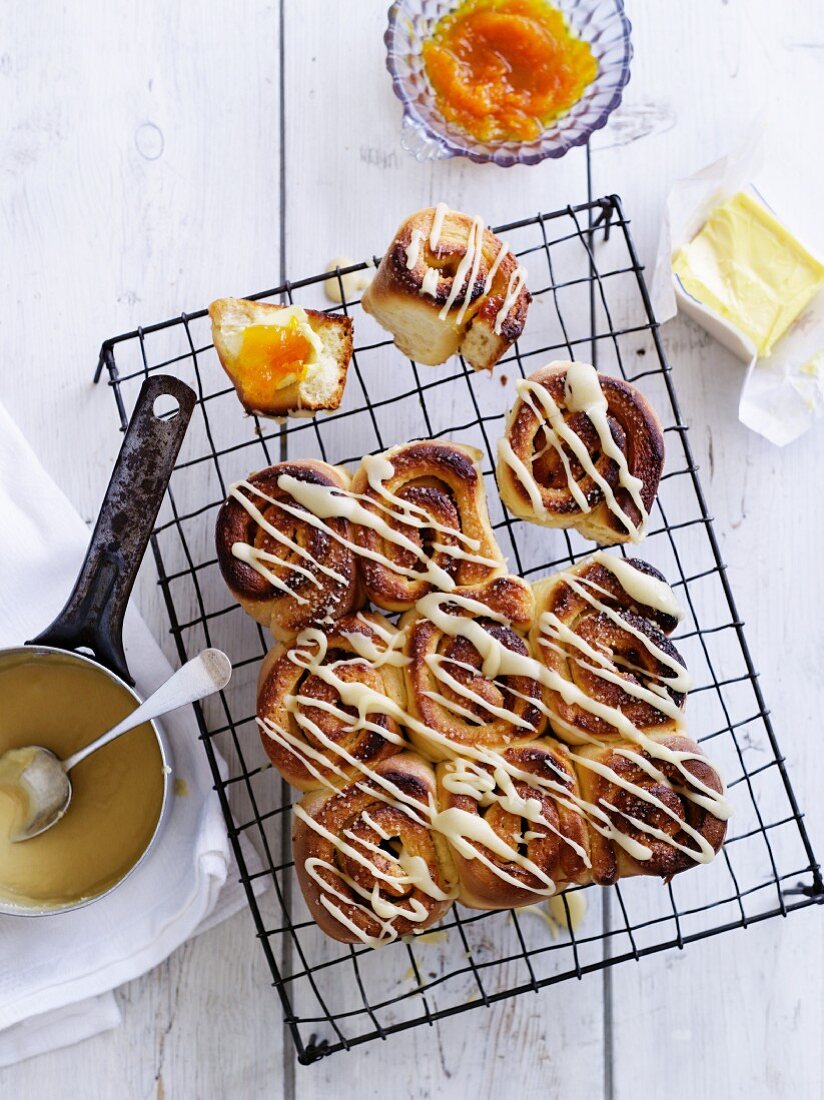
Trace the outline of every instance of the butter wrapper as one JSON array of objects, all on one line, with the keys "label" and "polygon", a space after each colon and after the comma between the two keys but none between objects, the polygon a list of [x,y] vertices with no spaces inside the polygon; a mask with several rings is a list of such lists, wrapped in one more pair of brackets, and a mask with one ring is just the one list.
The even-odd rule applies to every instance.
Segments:
[{"label": "butter wrapper", "polygon": [[802,435],[824,412],[824,291],[819,291],[767,357],[758,358],[753,342],[727,320],[686,292],[672,269],[673,257],[700,232],[712,211],[738,192],[748,192],[790,230],[784,211],[775,209],[770,202],[769,184],[762,184],[765,119],[759,117],[738,149],[686,179],[677,181],[668,195],[651,286],[652,301],[657,318],[662,322],[681,312],[688,315],[747,366],[739,401],[738,417],[741,422],[776,445],[783,446]]}]

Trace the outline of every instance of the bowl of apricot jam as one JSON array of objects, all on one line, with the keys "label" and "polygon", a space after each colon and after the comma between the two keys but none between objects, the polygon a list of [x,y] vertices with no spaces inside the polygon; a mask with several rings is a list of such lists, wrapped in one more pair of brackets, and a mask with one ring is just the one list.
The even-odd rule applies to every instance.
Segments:
[{"label": "bowl of apricot jam", "polygon": [[477,162],[492,162],[504,167],[563,156],[570,148],[584,144],[619,104],[629,78],[632,53],[629,23],[621,0],[396,0],[389,10],[389,24],[385,36],[387,63],[395,93],[404,106],[402,146],[420,161],[463,155]]}]

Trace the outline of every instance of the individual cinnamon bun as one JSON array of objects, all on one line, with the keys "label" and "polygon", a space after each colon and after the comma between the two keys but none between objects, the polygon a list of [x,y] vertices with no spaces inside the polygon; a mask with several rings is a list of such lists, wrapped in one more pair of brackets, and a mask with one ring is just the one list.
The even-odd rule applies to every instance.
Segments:
[{"label": "individual cinnamon bun", "polygon": [[343,617],[330,628],[306,627],[292,643],[281,643],[270,651],[260,667],[257,698],[257,717],[262,742],[268,756],[285,780],[302,791],[337,784],[360,775],[364,769],[398,752],[405,743],[397,721],[405,706],[402,637],[386,619],[376,613],[356,612]]},{"label": "individual cinnamon bun", "polygon": [[270,630],[279,640],[288,640],[306,626],[337,618],[362,605],[363,600],[350,524],[343,514],[320,518],[292,495],[297,487],[327,495],[349,488],[346,471],[319,461],[305,460],[273,465],[233,485],[216,519],[216,546],[220,570],[229,589],[247,613]]},{"label": "individual cinnamon bun", "polygon": [[431,766],[413,753],[399,753],[374,765],[365,777],[336,791],[317,791],[307,794],[294,809],[293,842],[295,865],[300,887],[313,918],[324,932],[338,941],[378,947],[404,936],[422,932],[446,915],[456,893],[450,854],[443,838],[429,827],[435,808],[435,778]]},{"label": "individual cinnamon bun", "polygon": [[507,572],[489,520],[479,452],[473,448],[442,441],[421,441],[396,446],[381,454],[366,456],[353,477],[352,490],[362,507],[354,530],[361,557],[360,567],[367,594],[374,604],[389,611],[408,610],[427,592],[481,584]]},{"label": "individual cinnamon bun", "polygon": [[501,753],[482,753],[479,759],[459,758],[437,765],[439,817],[438,826],[450,844],[460,887],[459,901],[474,909],[502,909],[534,903],[573,883],[586,883],[591,880],[590,831],[578,797],[577,779],[564,747],[544,737],[525,745],[508,748]]},{"label": "individual cinnamon bun", "polygon": [[577,529],[583,536],[604,544],[642,541],[664,464],[664,439],[660,420],[644,396],[628,382],[600,373],[585,363],[557,362],[542,368],[517,384],[518,398],[509,413],[504,436],[498,443],[497,479],[502,501],[515,516],[547,526]]},{"label": "individual cinnamon bun", "polygon": [[638,739],[648,732],[673,732],[679,729],[690,678],[680,655],[667,636],[677,623],[680,610],[671,590],[659,572],[641,560],[619,558],[602,551],[569,568],[533,584],[535,615],[530,638],[534,655],[543,666],[544,700],[552,729],[559,738],[572,744],[608,738]]},{"label": "individual cinnamon bun", "polygon": [[588,745],[571,751],[582,799],[588,807],[589,828],[610,846],[601,848],[602,862],[607,851],[611,850],[612,871],[608,875],[603,863],[604,883],[634,875],[659,876],[666,879],[699,863],[709,862],[721,848],[726,832],[726,822],[731,814],[720,775],[695,742],[682,735],[653,733],[644,749],[630,741],[614,741],[601,745]]},{"label": "individual cinnamon bun", "polygon": [[468,747],[501,749],[537,738],[545,725],[540,682],[531,675],[535,664],[519,631],[527,628],[532,618],[532,596],[528,585],[518,577],[498,578],[484,587],[444,594],[431,593],[400,621],[407,636],[406,651],[409,661],[404,670],[407,684],[408,733],[415,746],[432,760],[445,760]]},{"label": "individual cinnamon bun", "polygon": [[422,364],[437,365],[459,352],[474,369],[491,369],[523,332],[531,297],[525,285],[526,273],[506,244],[485,227],[483,219],[452,211],[444,203],[414,213],[402,223],[380,263],[376,276],[362,297],[362,307],[392,334],[396,345],[406,356]]}]

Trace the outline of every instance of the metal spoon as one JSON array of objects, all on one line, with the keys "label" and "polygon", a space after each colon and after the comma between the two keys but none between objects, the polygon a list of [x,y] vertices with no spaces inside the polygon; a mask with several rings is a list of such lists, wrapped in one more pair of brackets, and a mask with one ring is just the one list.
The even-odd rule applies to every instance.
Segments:
[{"label": "metal spoon", "polygon": [[24,821],[11,838],[15,842],[26,840],[38,835],[54,825],[66,812],[72,799],[72,787],[67,773],[76,765],[93,753],[135,727],[221,690],[229,681],[232,669],[229,659],[221,650],[209,648],[182,666],[143,703],[113,728],[63,761],[59,760],[50,750],[35,745],[9,750],[0,757],[0,783],[7,788],[16,786],[24,797],[27,810]]}]

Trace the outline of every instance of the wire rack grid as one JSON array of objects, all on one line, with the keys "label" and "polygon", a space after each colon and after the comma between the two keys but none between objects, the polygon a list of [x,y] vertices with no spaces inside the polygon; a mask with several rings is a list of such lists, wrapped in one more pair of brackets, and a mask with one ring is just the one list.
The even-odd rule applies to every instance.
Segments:
[{"label": "wire rack grid", "polygon": [[[106,369],[124,428],[143,378],[158,371],[177,375],[197,389],[198,403],[151,541],[176,648],[182,661],[207,644],[226,649],[236,669],[228,690],[197,708],[199,725],[259,938],[301,1062],[526,992],[804,907],[824,898],[821,875],[772,727],[718,547],[630,230],[616,195],[508,224],[498,229],[528,268],[534,299],[524,336],[491,376],[477,374],[457,359],[435,369],[406,361],[355,299],[346,300],[344,275],[366,269],[366,263],[278,286],[250,297],[344,311],[354,318],[356,345],[343,405],[337,413],[281,425],[244,416],[214,353],[205,309],[110,339],[103,344],[96,378]],[[735,812],[726,846],[715,862],[663,885],[652,879],[630,879],[607,890],[586,887],[587,915],[577,929],[557,931],[530,912],[482,913],[454,907],[436,933],[374,951],[329,941],[313,924],[295,884],[290,848],[290,791],[268,764],[253,720],[257,668],[270,643],[262,630],[237,607],[220,579],[213,543],[214,518],[231,482],[285,457],[317,457],[342,465],[406,439],[444,437],[481,449],[493,526],[514,571],[531,580],[580,559],[593,549],[573,531],[549,531],[512,519],[501,506],[494,480],[495,445],[514,394],[512,380],[555,358],[582,358],[639,386],[659,412],[667,442],[667,465],[641,553],[667,576],[687,611],[675,640],[695,680],[687,711],[690,728],[726,777]],[[337,290],[343,304],[331,308],[324,290]],[[242,838],[251,838],[261,861],[256,866]]]}]

